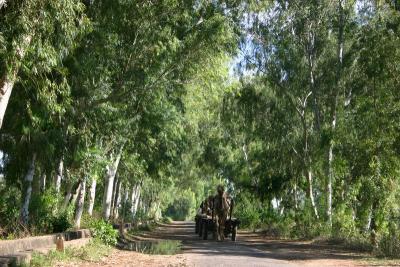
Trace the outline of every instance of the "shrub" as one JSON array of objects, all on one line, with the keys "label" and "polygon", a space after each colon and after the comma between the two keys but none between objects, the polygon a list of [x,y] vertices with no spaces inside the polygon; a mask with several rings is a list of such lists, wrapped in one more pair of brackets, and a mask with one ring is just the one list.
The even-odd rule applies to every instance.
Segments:
[{"label": "shrub", "polygon": [[259,203],[253,198],[248,194],[244,194],[246,193],[240,195],[236,201],[236,205],[234,209],[235,216],[239,218],[241,222],[241,226],[245,228],[249,228],[255,230],[256,227],[260,226],[261,222],[261,213],[258,207],[259,207]]},{"label": "shrub", "polygon": [[104,244],[109,245],[114,245],[117,243],[118,231],[112,228],[114,227],[109,223],[102,220],[92,221],[90,228],[94,237],[102,241]]},{"label": "shrub", "polygon": [[0,198],[0,239],[10,239],[19,237],[23,229],[20,228],[20,210],[21,202],[20,204],[21,195],[20,190],[14,187],[10,187],[6,188],[1,188],[0,193],[1,197]]},{"label": "shrub", "polygon": [[69,215],[67,212],[62,212],[58,214],[57,214],[54,216],[53,216],[51,224],[52,224],[53,233],[57,233],[66,231],[67,229],[72,227],[72,226]]},{"label": "shrub", "polygon": [[162,218],[162,222],[168,224],[172,223],[172,221],[173,221],[171,217],[167,216],[166,216]]},{"label": "shrub", "polygon": [[389,233],[383,235],[379,242],[378,250],[377,253],[382,256],[397,258],[400,258],[400,231],[399,227],[395,225],[391,225],[390,230],[389,228]]}]

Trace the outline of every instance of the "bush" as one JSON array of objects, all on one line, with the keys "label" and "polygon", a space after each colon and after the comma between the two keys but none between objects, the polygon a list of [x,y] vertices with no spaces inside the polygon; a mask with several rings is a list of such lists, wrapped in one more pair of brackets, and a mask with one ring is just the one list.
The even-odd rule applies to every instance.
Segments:
[{"label": "bush", "polygon": [[72,219],[74,211],[74,207],[72,205],[63,211],[58,210],[58,206],[59,200],[55,195],[53,191],[49,190],[39,195],[34,195],[32,199],[30,207],[31,211],[31,228],[34,233],[56,233],[63,232],[72,227]]},{"label": "bush", "polygon": [[117,230],[113,229],[113,227],[110,223],[106,222],[103,220],[92,221],[90,228],[94,237],[102,241],[104,244],[109,245],[116,245],[117,242],[118,232]]},{"label": "bush", "polygon": [[23,229],[20,228],[20,210],[21,202],[20,204],[21,195],[20,191],[16,188],[12,187],[2,188],[0,191],[1,198],[0,196],[0,239],[10,239],[19,237]]},{"label": "bush", "polygon": [[400,227],[392,224],[389,230],[389,233],[383,235],[379,242],[378,251],[377,250],[378,255],[383,256],[395,258],[400,258]]},{"label": "bush", "polygon": [[53,233],[57,233],[66,231],[67,229],[72,227],[72,223],[70,222],[70,218],[68,212],[63,212],[53,216],[53,217],[51,222],[53,231]]},{"label": "bush", "polygon": [[249,228],[253,230],[255,230],[261,223],[261,212],[259,208],[258,208],[260,203],[253,198],[248,194],[245,193],[240,195],[236,201],[236,205],[234,209],[235,217],[239,218],[241,222],[241,226],[245,228]]},{"label": "bush", "polygon": [[168,224],[172,223],[173,221],[171,217],[166,216],[162,218],[162,222]]}]

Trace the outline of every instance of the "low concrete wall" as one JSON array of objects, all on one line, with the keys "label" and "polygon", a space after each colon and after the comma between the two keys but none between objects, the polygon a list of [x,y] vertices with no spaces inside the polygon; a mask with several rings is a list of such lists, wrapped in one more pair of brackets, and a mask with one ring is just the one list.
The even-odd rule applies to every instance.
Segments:
[{"label": "low concrete wall", "polygon": [[67,241],[78,239],[91,237],[90,231],[87,229],[80,230],[74,231],[69,231],[64,233],[33,237],[23,238],[24,239],[8,240],[0,241],[0,256],[12,255],[18,252],[31,251],[38,248],[54,246],[56,244],[56,240],[57,236],[61,234],[64,235],[64,240]]}]

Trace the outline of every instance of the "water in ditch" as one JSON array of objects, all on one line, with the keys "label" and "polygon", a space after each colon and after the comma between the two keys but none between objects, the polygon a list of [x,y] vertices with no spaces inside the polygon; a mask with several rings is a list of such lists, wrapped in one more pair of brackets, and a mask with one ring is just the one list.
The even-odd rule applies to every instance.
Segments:
[{"label": "water in ditch", "polygon": [[147,254],[166,255],[173,255],[178,253],[181,251],[182,247],[181,241],[173,240],[165,240],[149,241],[145,240],[147,241],[130,241],[120,245],[121,248],[125,250],[134,251]]}]

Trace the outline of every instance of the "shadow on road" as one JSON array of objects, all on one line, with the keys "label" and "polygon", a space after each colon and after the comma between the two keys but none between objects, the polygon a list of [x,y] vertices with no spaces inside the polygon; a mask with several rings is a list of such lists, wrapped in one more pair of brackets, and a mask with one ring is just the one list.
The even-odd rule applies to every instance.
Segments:
[{"label": "shadow on road", "polygon": [[366,255],[349,251],[337,246],[314,244],[309,242],[297,241],[267,240],[260,235],[251,233],[239,233],[238,240],[234,242],[228,239],[223,242],[219,242],[211,240],[203,240],[194,233],[194,222],[174,222],[170,224],[159,224],[158,230],[145,236],[157,239],[164,239],[181,240],[183,244],[183,252],[193,254],[206,255],[210,257],[222,255],[236,257],[240,256],[254,258],[264,258],[289,261],[314,260],[322,259],[343,260],[354,260],[364,258]]}]

